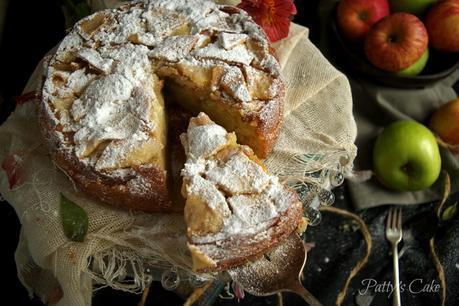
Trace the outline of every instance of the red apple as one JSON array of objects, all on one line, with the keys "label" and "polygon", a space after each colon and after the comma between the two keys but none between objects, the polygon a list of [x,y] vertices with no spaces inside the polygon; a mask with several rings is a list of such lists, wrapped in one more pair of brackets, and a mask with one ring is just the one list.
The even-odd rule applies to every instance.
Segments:
[{"label": "red apple", "polygon": [[425,24],[429,34],[430,41],[433,47],[440,50],[452,52],[459,52],[459,0],[443,0],[434,5],[428,12],[425,20]]},{"label": "red apple", "polygon": [[362,41],[365,37],[372,25],[389,14],[389,5],[388,0],[341,0],[338,5],[336,15],[338,27],[342,33],[348,40],[355,41]]},{"label": "red apple", "polygon": [[456,98],[443,105],[434,112],[431,118],[429,126],[443,141],[455,147],[459,146],[459,98]]},{"label": "red apple", "polygon": [[396,13],[386,17],[371,27],[364,42],[364,49],[366,56],[371,63],[382,70],[394,72],[402,70],[412,65],[420,59],[428,46],[428,34],[423,24],[416,16],[406,13]]}]

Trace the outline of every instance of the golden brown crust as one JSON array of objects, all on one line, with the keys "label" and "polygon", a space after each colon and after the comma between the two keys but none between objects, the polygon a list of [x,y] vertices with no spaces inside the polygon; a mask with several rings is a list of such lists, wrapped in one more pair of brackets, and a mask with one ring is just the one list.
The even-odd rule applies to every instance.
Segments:
[{"label": "golden brown crust", "polygon": [[[303,210],[301,202],[296,202],[278,218],[275,224],[265,232],[261,233],[262,238],[252,237],[233,237],[230,239],[222,241],[217,244],[207,244],[193,245],[199,250],[207,249],[204,253],[209,253],[209,249],[216,254],[220,254],[220,256],[212,256],[212,260],[216,263],[214,266],[198,269],[197,272],[214,272],[226,270],[246,263],[262,255],[277,245],[295,231],[303,215]],[[267,237],[262,235],[267,235]]]},{"label": "golden brown crust", "polygon": [[[57,150],[54,156],[55,163],[68,175],[75,184],[78,189],[93,197],[103,202],[116,207],[154,213],[177,212],[181,211],[182,207],[173,204],[169,198],[165,172],[153,166],[147,168],[137,167],[132,168],[133,174],[133,178],[125,177],[117,179],[106,177],[86,167],[77,161],[71,161]],[[129,192],[128,188],[135,188],[128,185],[134,180],[141,180],[144,185],[146,181],[151,187],[149,192]]]},{"label": "golden brown crust", "polygon": [[[282,83],[279,90],[279,95],[272,99],[266,102],[266,104],[258,114],[251,115],[251,114],[245,116],[247,121],[251,121],[255,120],[257,123],[256,133],[260,140],[251,147],[259,158],[265,159],[273,149],[279,134],[283,119],[284,91],[284,84]],[[269,120],[265,119],[269,116]]]}]

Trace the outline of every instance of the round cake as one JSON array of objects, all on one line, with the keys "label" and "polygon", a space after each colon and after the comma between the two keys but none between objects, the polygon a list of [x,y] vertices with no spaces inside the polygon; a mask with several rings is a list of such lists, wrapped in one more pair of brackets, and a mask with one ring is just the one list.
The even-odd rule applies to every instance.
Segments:
[{"label": "round cake", "polygon": [[284,97],[284,85],[280,75],[280,68],[264,32],[244,11],[232,6],[222,6],[206,0],[157,0],[132,2],[117,9],[101,11],[78,22],[60,44],[48,65],[43,86],[40,119],[42,130],[56,165],[63,170],[79,189],[91,196],[111,205],[150,212],[180,212],[184,207],[171,199],[170,156],[174,155],[168,145],[171,141],[168,130],[177,128],[168,123],[172,105],[178,104],[194,115],[204,111],[214,121],[229,131],[234,131],[240,142],[252,148],[258,157],[265,158],[273,147],[280,128]]}]

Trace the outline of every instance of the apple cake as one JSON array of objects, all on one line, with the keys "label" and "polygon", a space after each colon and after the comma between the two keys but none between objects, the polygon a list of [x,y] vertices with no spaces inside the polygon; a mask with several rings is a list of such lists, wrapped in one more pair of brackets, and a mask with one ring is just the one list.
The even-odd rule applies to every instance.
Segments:
[{"label": "apple cake", "polygon": [[296,193],[281,184],[276,176],[271,175],[249,147],[237,144],[235,133],[229,133],[222,127],[216,124],[203,112],[191,119],[186,133],[181,136],[187,159],[182,171],[183,181],[182,193],[186,200],[184,214],[187,227],[188,245],[193,261],[193,269],[198,272],[222,270],[242,263],[250,257],[260,254],[287,237],[298,227],[302,218],[302,205]]},{"label": "apple cake", "polygon": [[235,7],[220,5],[208,0],[156,0],[131,2],[117,9],[101,11],[79,21],[63,40],[50,60],[45,73],[40,112],[41,126],[56,165],[63,170],[82,191],[111,205],[150,212],[171,212],[184,210],[182,206],[171,202],[168,172],[169,155],[168,148],[168,106],[177,103],[196,116],[201,110],[229,131],[234,131],[241,143],[250,146],[260,158],[265,158],[271,150],[278,135],[281,122],[284,97],[284,84],[281,78],[279,65],[263,31],[245,12]]}]

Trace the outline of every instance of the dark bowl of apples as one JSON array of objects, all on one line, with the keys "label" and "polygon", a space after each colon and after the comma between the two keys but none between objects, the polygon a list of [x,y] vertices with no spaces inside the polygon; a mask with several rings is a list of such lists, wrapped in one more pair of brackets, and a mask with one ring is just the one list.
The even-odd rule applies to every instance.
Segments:
[{"label": "dark bowl of apples", "polygon": [[382,70],[378,68],[369,62],[365,54],[362,42],[355,43],[345,39],[338,26],[335,19],[336,13],[336,8],[330,23],[331,42],[330,42],[332,61],[341,69],[354,77],[367,79],[390,87],[403,88],[421,88],[442,80],[447,77],[459,68],[459,53],[452,53],[439,51],[429,46],[429,53],[426,65],[420,74],[412,76],[402,75]]}]

